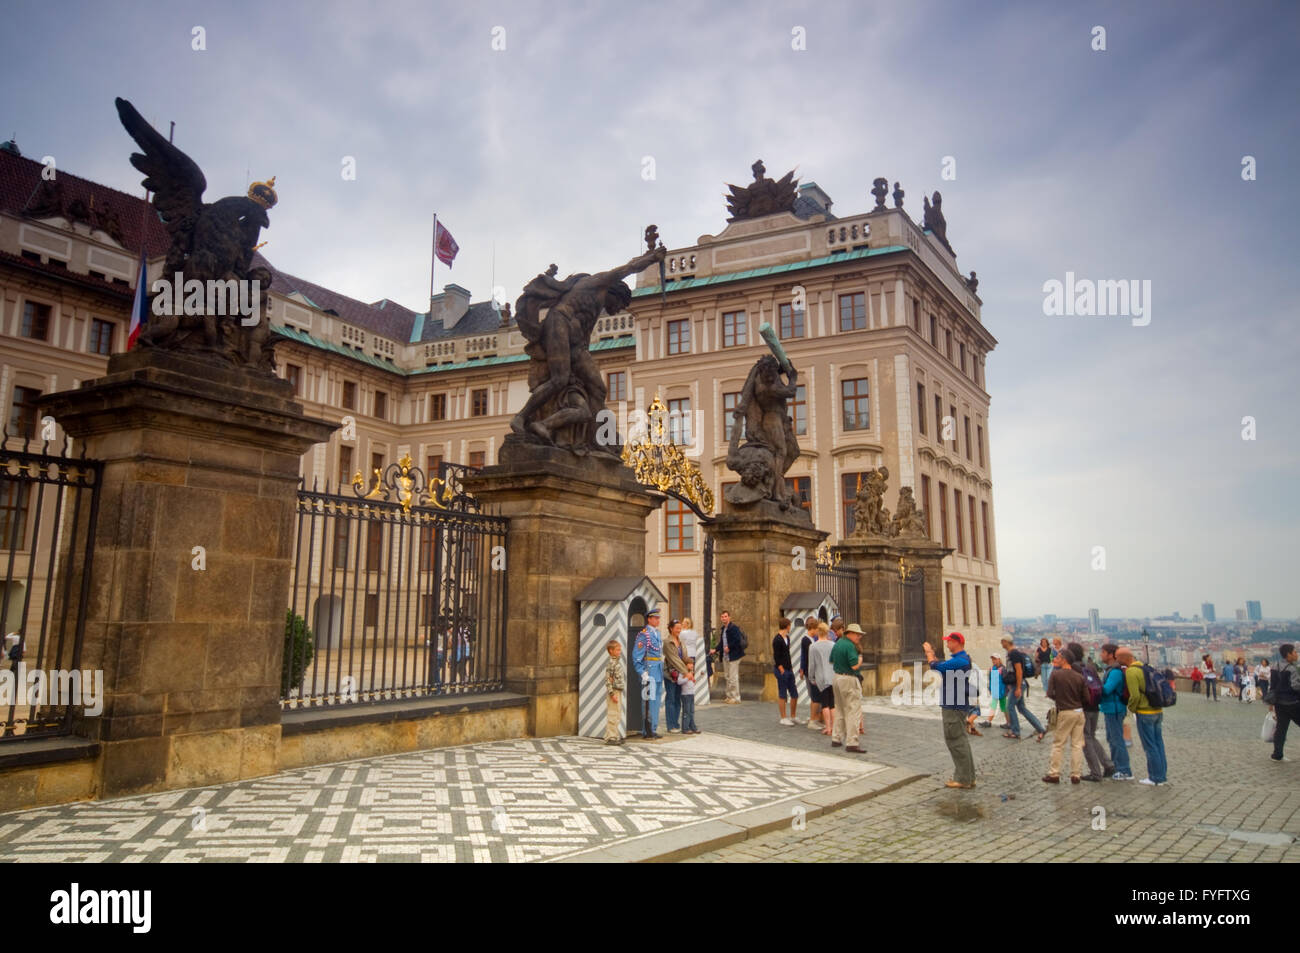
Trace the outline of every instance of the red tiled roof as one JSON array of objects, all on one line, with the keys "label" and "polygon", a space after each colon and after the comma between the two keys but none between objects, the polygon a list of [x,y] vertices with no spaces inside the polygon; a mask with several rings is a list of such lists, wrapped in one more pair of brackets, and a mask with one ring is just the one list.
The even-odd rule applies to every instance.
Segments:
[{"label": "red tiled roof", "polygon": [[[141,248],[142,224],[148,255],[152,259],[165,255],[170,245],[170,235],[153,210],[143,213],[143,195],[131,195],[58,169],[56,180],[66,203],[78,201],[90,208],[92,204],[101,208],[110,206],[120,225],[124,245],[129,252],[136,253]],[[20,217],[42,183],[41,173],[44,167],[40,162],[0,150],[0,211]]]},{"label": "red tiled roof", "polygon": [[284,295],[297,291],[322,310],[332,310],[344,320],[402,344],[409,343],[416,315],[414,312],[390,300],[384,301],[382,307],[357,300],[308,281],[277,270],[260,252],[255,254],[254,265],[261,265],[271,271],[273,276],[272,290]]}]

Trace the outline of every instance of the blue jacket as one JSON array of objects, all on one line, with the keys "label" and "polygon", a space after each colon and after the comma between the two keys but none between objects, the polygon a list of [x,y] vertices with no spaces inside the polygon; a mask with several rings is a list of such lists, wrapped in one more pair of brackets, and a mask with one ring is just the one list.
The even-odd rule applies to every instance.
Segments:
[{"label": "blue jacket", "polygon": [[937,660],[930,663],[931,669],[943,673],[940,688],[941,708],[965,710],[971,705],[969,679],[969,675],[972,665],[969,655],[963,650],[952,655],[949,659],[941,661]]},{"label": "blue jacket", "polygon": [[[740,639],[743,634],[739,626],[733,621],[719,631],[719,657],[734,661],[743,658],[745,654],[745,649],[741,648]],[[725,655],[722,648],[724,638],[727,642]]]},{"label": "blue jacket", "polygon": [[1099,706],[1099,711],[1104,714],[1123,714],[1127,712],[1127,705],[1121,699],[1125,684],[1124,671],[1120,666],[1114,665],[1107,670],[1103,680],[1102,696]]},{"label": "blue jacket", "polygon": [[636,637],[632,657],[634,670],[644,678],[648,669],[653,680],[662,680],[663,649],[662,638],[655,628],[647,626]]}]

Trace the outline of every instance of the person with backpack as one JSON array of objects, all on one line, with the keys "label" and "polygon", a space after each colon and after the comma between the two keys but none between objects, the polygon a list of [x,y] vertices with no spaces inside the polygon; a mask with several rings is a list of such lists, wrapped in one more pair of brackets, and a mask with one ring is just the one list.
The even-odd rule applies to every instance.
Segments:
[{"label": "person with backpack", "polygon": [[1101,679],[1094,666],[1083,661],[1084,649],[1080,643],[1070,642],[1065,649],[1070,658],[1070,667],[1084,678],[1086,689],[1084,706],[1084,756],[1089,768],[1089,774],[1083,777],[1084,781],[1099,782],[1113,774],[1115,768],[1096,737],[1096,731],[1103,688]]},{"label": "person with backpack", "polygon": [[1125,684],[1128,694],[1127,709],[1135,714],[1139,736],[1147,762],[1148,777],[1141,780],[1140,784],[1158,786],[1167,784],[1167,765],[1162,733],[1163,699],[1156,694],[1157,680],[1164,681],[1154,670],[1137,661],[1130,650],[1123,648],[1116,653],[1119,663],[1126,667]]},{"label": "person with backpack", "polygon": [[739,672],[741,659],[745,656],[747,645],[747,638],[738,625],[731,621],[731,615],[727,610],[720,614],[721,628],[719,638],[719,647],[711,653],[718,655],[724,666],[726,682],[726,696],[725,700],[727,704],[741,704]]},{"label": "person with backpack", "polygon": [[931,670],[940,672],[940,701],[944,739],[954,764],[954,777],[945,783],[947,788],[970,789],[975,787],[975,767],[967,733],[969,729],[968,715],[972,687],[969,674],[973,665],[966,650],[962,633],[952,632],[943,640],[950,658],[940,661],[929,641],[924,642],[922,647]]},{"label": "person with backpack", "polygon": [[1047,695],[1056,703],[1057,714],[1048,774],[1041,779],[1047,783],[1060,783],[1060,771],[1066,742],[1070,744],[1070,782],[1076,784],[1081,781],[1084,743],[1084,706],[1087,694],[1086,684],[1083,677],[1071,667],[1072,655],[1068,650],[1061,650],[1053,661],[1054,671],[1048,683]]},{"label": "person with backpack", "polygon": [[1269,688],[1263,698],[1275,715],[1277,722],[1274,734],[1272,760],[1276,762],[1291,760],[1284,757],[1284,747],[1289,727],[1292,722],[1300,725],[1300,670],[1297,666],[1298,654],[1293,644],[1285,643],[1279,646],[1279,653],[1284,663],[1272,675]]},{"label": "person with backpack", "polygon": [[1034,672],[1033,663],[1025,653],[1015,648],[1013,640],[1004,637],[1001,642],[1007,653],[1004,670],[1004,680],[1008,694],[1007,712],[1011,727],[1002,737],[1020,741],[1020,727],[1017,712],[1024,715],[1036,732],[1036,740],[1041,742],[1047,733],[1042,725],[1026,706],[1028,686],[1027,679],[1033,677]]},{"label": "person with backpack", "polygon": [[1124,736],[1124,721],[1127,714],[1127,693],[1124,668],[1117,659],[1118,647],[1115,643],[1106,643],[1101,648],[1102,663],[1107,666],[1102,685],[1102,696],[1099,705],[1099,712],[1104,720],[1107,741],[1114,770],[1111,779],[1117,781],[1125,781],[1133,779],[1128,749]]}]

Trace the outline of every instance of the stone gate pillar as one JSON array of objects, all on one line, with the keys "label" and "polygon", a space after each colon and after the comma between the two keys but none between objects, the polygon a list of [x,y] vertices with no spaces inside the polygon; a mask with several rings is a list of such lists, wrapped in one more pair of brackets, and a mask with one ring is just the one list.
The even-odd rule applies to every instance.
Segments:
[{"label": "stone gate pillar", "polygon": [[864,694],[887,694],[892,686],[894,673],[922,656],[915,648],[905,653],[903,635],[905,616],[902,600],[904,577],[919,572],[924,602],[923,641],[929,640],[942,655],[940,639],[943,632],[942,560],[951,550],[923,538],[900,539],[872,537],[852,537],[841,542],[835,549],[841,556],[840,566],[855,571],[858,576],[858,606],[854,607],[856,618],[846,616],[846,622],[857,622],[866,634],[862,644],[863,654],[875,670],[864,679]]},{"label": "stone gate pillar", "polygon": [[[294,542],[294,518],[300,459],[309,446],[326,440],[336,425],[304,416],[289,384],[268,374],[153,348],[111,356],[106,376],[43,399],[42,406],[90,458],[104,461],[81,668],[104,671],[105,701],[102,716],[78,719],[74,729],[102,745],[96,769],[99,797],[216,783],[276,772],[280,729],[279,689]],[[68,532],[61,548],[68,592],[80,587],[79,542]]]},{"label": "stone gate pillar", "polygon": [[748,636],[749,647],[741,666],[742,692],[747,688],[767,702],[776,698],[775,678],[772,672],[772,642],[781,615],[781,604],[792,592],[816,590],[815,548],[829,535],[814,528],[810,521],[779,513],[774,507],[764,506],[738,511],[724,501],[724,511],[706,528],[715,540],[714,560],[718,583],[719,600],[710,623],[716,627],[718,614],[725,609]]},{"label": "stone gate pillar", "polygon": [[636,482],[632,471],[617,460],[594,453],[581,458],[568,451],[506,439],[497,464],[463,480],[464,488],[483,504],[509,519],[505,573],[507,608],[505,647],[506,689],[529,696],[529,731],[535,737],[578,734],[579,621],[576,597],[595,578],[610,576],[644,576],[646,519],[665,499]]}]

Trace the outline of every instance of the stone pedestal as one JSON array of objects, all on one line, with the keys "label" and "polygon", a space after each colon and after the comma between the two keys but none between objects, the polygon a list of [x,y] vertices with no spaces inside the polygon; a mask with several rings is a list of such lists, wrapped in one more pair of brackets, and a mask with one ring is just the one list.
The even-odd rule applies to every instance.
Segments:
[{"label": "stone pedestal", "polygon": [[637,483],[631,470],[615,459],[595,454],[579,457],[567,451],[508,439],[501,449],[500,463],[464,480],[464,488],[482,504],[508,519],[506,582],[507,614],[505,656],[506,689],[530,696],[529,731],[535,737],[577,734],[578,728],[579,613],[576,596],[599,576],[644,576],[646,519],[665,499]]},{"label": "stone pedestal", "polygon": [[[101,742],[98,794],[103,797],[214,783],[275,773],[280,733],[279,687],[294,541],[294,516],[300,457],[311,445],[326,440],[336,425],[304,416],[287,383],[265,374],[146,348],[110,358],[107,376],[43,399],[42,406],[90,458],[104,461],[81,666],[104,671],[105,703],[101,717],[79,719],[76,732]],[[61,546],[64,560],[76,560],[82,544],[69,531]],[[81,567],[70,566],[69,590],[80,585]]]},{"label": "stone pedestal", "polygon": [[741,667],[742,692],[757,693],[761,700],[772,702],[777,696],[772,666],[772,639],[778,630],[777,623],[782,616],[781,604],[792,592],[816,590],[815,548],[829,535],[802,518],[770,508],[736,509],[724,502],[724,511],[706,528],[715,541],[714,563],[717,574],[719,598],[713,615],[727,610],[749,638],[749,647]]},{"label": "stone pedestal", "polygon": [[920,582],[923,605],[923,641],[930,641],[942,656],[941,640],[943,629],[942,560],[951,550],[924,538],[908,539],[867,537],[854,537],[840,543],[835,549],[841,556],[840,568],[855,570],[858,575],[858,604],[855,618],[846,614],[846,622],[857,622],[866,634],[862,642],[862,653],[874,669],[864,679],[864,694],[889,694],[895,672],[925,656],[917,648],[905,650],[903,637],[905,619],[903,571]]}]

